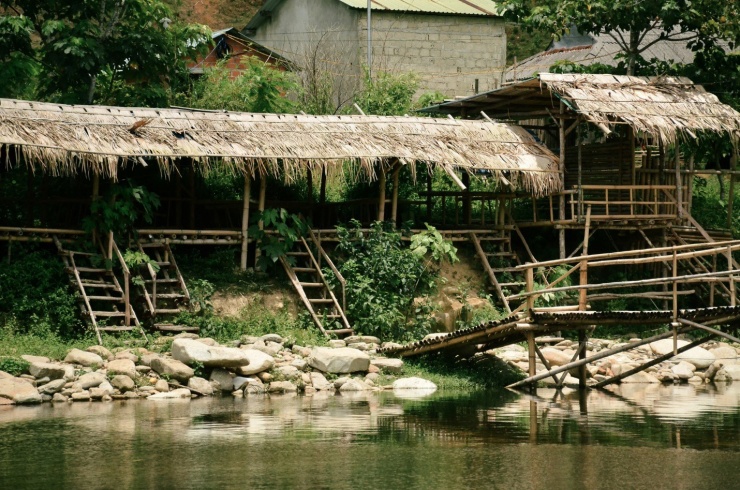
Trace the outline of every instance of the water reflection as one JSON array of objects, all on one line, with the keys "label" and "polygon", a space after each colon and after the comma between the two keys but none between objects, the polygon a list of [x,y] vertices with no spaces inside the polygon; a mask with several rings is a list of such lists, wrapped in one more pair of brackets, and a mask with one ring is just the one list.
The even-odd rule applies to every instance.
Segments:
[{"label": "water reflection", "polygon": [[[730,487],[740,476],[737,461],[740,444],[740,383],[727,386],[702,386],[621,385],[598,391],[540,389],[535,397],[505,390],[470,393],[439,392],[422,399],[399,398],[388,392],[333,395],[228,398],[49,405],[0,409],[0,488],[49,487],[114,488],[243,486],[246,479],[256,488],[318,487],[327,488],[364,488],[370,479],[380,487],[435,488],[444,484],[451,488],[486,487],[494,467],[511,488],[538,488],[541,482],[583,483],[575,487],[599,486],[608,477],[627,487],[641,487],[647,475],[661,475],[685,488],[700,488],[709,481],[714,488]],[[711,470],[721,464],[722,472]]]}]

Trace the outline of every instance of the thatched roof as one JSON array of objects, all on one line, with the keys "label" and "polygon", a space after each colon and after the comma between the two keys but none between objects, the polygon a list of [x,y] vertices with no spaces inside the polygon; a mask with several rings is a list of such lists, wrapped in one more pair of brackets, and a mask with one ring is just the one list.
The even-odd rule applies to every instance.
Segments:
[{"label": "thatched roof", "polygon": [[740,114],[731,107],[721,103],[716,96],[706,91],[686,78],[664,77],[639,77],[586,74],[561,74],[541,73],[535,78],[509,85],[493,91],[447,102],[424,110],[423,112],[461,115],[465,117],[479,117],[482,110],[491,118],[506,119],[529,119],[550,116],[558,112],[561,100],[574,112],[581,114],[608,132],[615,124],[628,124],[637,130],[652,134],[667,143],[671,142],[681,135],[692,137],[698,132],[704,131],[733,133],[740,131]]},{"label": "thatched roof", "polygon": [[[183,158],[193,159],[204,173],[214,166],[222,166],[236,173],[269,173],[290,181],[309,168],[352,173],[373,180],[380,162],[388,164],[397,160],[402,164],[422,162],[449,170],[456,168],[473,172],[483,170],[505,177],[513,186],[539,194],[556,191],[562,187],[557,171],[557,158],[522,129],[508,124],[418,117],[332,116],[256,114],[185,110],[78,106],[0,99],[0,147],[7,163],[21,160],[36,170],[55,175],[73,175],[79,172],[116,178],[120,168],[154,160],[168,176]],[[134,124],[150,121],[134,131]]]}]

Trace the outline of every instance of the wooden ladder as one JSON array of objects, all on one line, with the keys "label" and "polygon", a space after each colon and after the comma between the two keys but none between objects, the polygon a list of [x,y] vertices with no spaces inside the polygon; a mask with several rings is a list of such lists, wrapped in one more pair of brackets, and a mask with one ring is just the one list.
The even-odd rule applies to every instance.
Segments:
[{"label": "wooden ladder", "polygon": [[[145,254],[153,260],[159,268],[158,270],[150,264],[140,266],[138,273],[142,276],[144,285],[140,288],[143,298],[143,307],[147,315],[154,320],[161,319],[170,319],[183,311],[183,307],[189,306],[190,300],[190,295],[185,282],[169,244],[165,242],[151,242],[145,243],[137,242],[137,247],[140,252]],[[155,329],[172,331],[174,326],[168,323],[154,323]],[[178,328],[177,331],[192,330],[187,328]]]},{"label": "wooden ladder", "polygon": [[[320,263],[309,246],[309,240],[317,250],[317,254],[332,270],[343,286],[344,280],[321,246],[312,231],[309,231],[308,239],[301,237],[295,244],[294,249],[279,259],[293,286],[309,312],[315,324],[325,336],[336,335],[351,335],[353,331],[344,313],[344,295],[342,295],[342,303],[337,299],[321,269]],[[331,329],[326,328],[327,321],[331,321],[340,327]],[[292,256],[294,264],[287,258]]]},{"label": "wooden ladder", "polygon": [[116,252],[116,257],[124,275],[124,286],[122,287],[112,267],[101,266],[99,262],[104,262],[105,252],[101,255],[92,253],[65,249],[59,239],[55,235],[53,239],[71,282],[80,294],[80,306],[83,317],[93,326],[99,343],[103,344],[100,332],[114,332],[131,331],[137,328],[146,339],[146,335],[131,304],[128,286],[128,269],[116,247],[113,247]]}]

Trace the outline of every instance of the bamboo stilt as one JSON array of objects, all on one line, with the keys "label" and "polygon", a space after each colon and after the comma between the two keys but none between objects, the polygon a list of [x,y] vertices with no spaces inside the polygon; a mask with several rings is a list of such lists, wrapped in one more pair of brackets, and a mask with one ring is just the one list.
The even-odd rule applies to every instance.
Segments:
[{"label": "bamboo stilt", "polygon": [[377,220],[381,222],[385,221],[385,212],[386,190],[386,176],[385,171],[381,165],[379,180],[379,188],[378,209]]},{"label": "bamboo stilt", "polygon": [[247,267],[248,243],[249,210],[250,209],[251,189],[251,177],[248,173],[244,175],[243,196],[242,222],[241,224],[241,248],[240,267],[242,271],[246,271]]}]

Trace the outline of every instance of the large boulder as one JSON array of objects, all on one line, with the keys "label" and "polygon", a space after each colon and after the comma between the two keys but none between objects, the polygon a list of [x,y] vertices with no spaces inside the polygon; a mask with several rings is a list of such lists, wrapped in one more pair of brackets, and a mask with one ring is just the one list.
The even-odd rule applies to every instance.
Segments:
[{"label": "large boulder", "polygon": [[251,362],[243,349],[235,348],[216,346],[210,346],[196,340],[186,339],[181,339],[174,340],[171,351],[173,358],[186,364],[200,363],[206,366],[212,367],[233,368],[247,365]]},{"label": "large boulder", "polygon": [[42,399],[41,395],[31,382],[21,378],[14,378],[4,378],[0,379],[0,398],[9,400],[16,404],[30,404],[41,403]]},{"label": "large boulder", "polygon": [[395,381],[392,386],[394,390],[416,389],[427,390],[436,390],[437,386],[431,381],[416,377],[410,377],[408,378],[402,378]]},{"label": "large boulder", "polygon": [[692,364],[682,361],[677,364],[671,367],[672,373],[679,379],[683,381],[690,380],[694,375],[695,368]]},{"label": "large boulder", "polygon": [[56,379],[39,387],[38,388],[39,393],[48,395],[52,395],[61,391],[64,387],[67,381],[63,379]]},{"label": "large boulder", "polygon": [[404,363],[401,359],[385,358],[379,358],[371,361],[371,365],[375,366],[379,368],[381,372],[398,374],[402,371]]},{"label": "large boulder", "polygon": [[[712,353],[701,347],[695,347],[687,351],[683,352],[671,359],[677,361],[684,360],[692,364],[699,369],[705,369],[712,365],[716,358]],[[667,355],[673,352],[673,338],[667,338],[649,344],[651,351],[658,356]],[[683,340],[677,340],[677,349],[689,344],[689,342]]]},{"label": "large boulder", "polygon": [[365,391],[372,390],[372,387],[367,384],[361,380],[353,378],[345,382],[339,389],[340,392],[350,392]]},{"label": "large boulder", "polygon": [[92,387],[96,387],[108,380],[104,374],[97,372],[91,372],[81,375],[75,383],[75,385],[83,390],[87,390],[87,389]]},{"label": "large boulder", "polygon": [[48,378],[51,380],[62,379],[68,376],[70,370],[73,377],[75,369],[70,366],[59,363],[43,362],[31,362],[28,369],[29,373],[37,379]]},{"label": "large boulder", "polygon": [[270,393],[294,393],[298,391],[298,387],[289,381],[275,381],[270,383],[267,391]]},{"label": "large boulder", "polygon": [[135,390],[135,384],[132,378],[124,374],[120,374],[113,377],[110,382],[111,386],[112,386],[123,392],[121,393]]},{"label": "large boulder", "polygon": [[[658,356],[666,355],[673,352],[673,339],[671,338],[656,341],[649,344],[652,353]],[[677,340],[677,348],[683,347],[689,343],[689,342],[682,340]]]},{"label": "large boulder", "polygon": [[89,347],[84,350],[98,355],[102,358],[108,360],[112,360],[114,357],[112,353],[106,348],[102,346],[98,345],[94,345]]},{"label": "large boulder", "polygon": [[738,357],[737,351],[733,347],[726,345],[722,345],[709,351],[715,356],[715,359],[723,363],[725,366],[728,365],[737,363]]},{"label": "large boulder", "polygon": [[71,349],[63,361],[67,363],[80,365],[88,367],[94,366],[101,367],[104,363],[103,359],[97,354],[76,349]]},{"label": "large boulder", "polygon": [[274,366],[275,362],[273,357],[259,350],[253,349],[242,349],[242,351],[247,358],[249,362],[236,369],[236,373],[243,376],[247,376],[260,373],[269,370]]},{"label": "large boulder", "polygon": [[163,392],[151,395],[146,398],[149,400],[155,400],[178,399],[190,399],[192,395],[190,391],[186,388],[180,388],[167,392]]},{"label": "large boulder", "polygon": [[231,392],[233,391],[235,387],[234,378],[233,374],[227,370],[216,368],[211,373],[210,377],[210,381],[218,383],[219,386],[222,391]]},{"label": "large boulder", "polygon": [[194,370],[182,362],[175,359],[160,356],[155,358],[151,359],[151,366],[154,371],[161,375],[168,376],[181,382],[186,383],[190,378],[194,376]]},{"label": "large boulder", "polygon": [[313,350],[308,360],[309,365],[315,369],[323,372],[334,373],[343,373],[362,372],[367,371],[370,364],[370,359],[367,354],[359,350],[345,347],[333,349],[332,348],[318,347]]},{"label": "large boulder", "polygon": [[660,384],[660,380],[651,374],[644,371],[641,371],[636,373],[621,380],[621,383],[653,383]]},{"label": "large boulder", "polygon": [[543,356],[548,362],[552,367],[561,366],[567,364],[571,361],[571,356],[558,349],[551,347],[545,347],[540,350]]},{"label": "large boulder", "polygon": [[214,391],[212,384],[206,379],[194,376],[189,379],[187,387],[198,394],[208,396],[212,395]]},{"label": "large boulder", "polygon": [[319,372],[309,372],[310,379],[310,383],[316,390],[320,390],[325,391],[329,390],[334,391],[334,384],[329,382],[323,374]]},{"label": "large boulder", "polygon": [[137,373],[135,364],[131,359],[122,358],[109,361],[106,367],[109,374],[119,375],[123,375],[127,376],[132,379],[136,379]]}]

